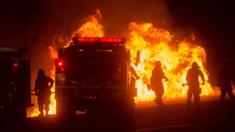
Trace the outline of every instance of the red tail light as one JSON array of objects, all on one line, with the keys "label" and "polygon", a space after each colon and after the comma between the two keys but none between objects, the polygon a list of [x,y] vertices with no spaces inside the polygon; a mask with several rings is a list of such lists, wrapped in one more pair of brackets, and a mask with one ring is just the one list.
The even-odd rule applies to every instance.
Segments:
[{"label": "red tail light", "polygon": [[96,100],[97,98],[97,96],[85,96],[82,98],[89,100]]},{"label": "red tail light", "polygon": [[64,66],[64,62],[61,60],[57,60],[56,63],[57,70],[62,71],[62,73],[65,69]]},{"label": "red tail light", "polygon": [[18,67],[18,63],[13,63],[12,66],[14,69]]},{"label": "red tail light", "polygon": [[16,71],[19,65],[16,61],[15,63],[12,64],[12,67],[13,71]]},{"label": "red tail light", "polygon": [[63,66],[63,62],[59,61],[61,62],[58,62],[58,66],[61,66],[59,67]]},{"label": "red tail light", "polygon": [[119,68],[117,70],[119,73],[123,71],[121,70],[123,69]]}]

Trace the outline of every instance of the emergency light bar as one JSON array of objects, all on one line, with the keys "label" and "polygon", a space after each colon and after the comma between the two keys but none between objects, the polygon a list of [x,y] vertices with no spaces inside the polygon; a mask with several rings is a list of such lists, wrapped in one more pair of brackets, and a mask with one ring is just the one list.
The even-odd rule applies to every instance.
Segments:
[{"label": "emergency light bar", "polygon": [[125,43],[126,41],[126,39],[124,38],[107,37],[73,37],[73,41],[76,42],[85,42],[89,43],[93,42],[108,43]]}]

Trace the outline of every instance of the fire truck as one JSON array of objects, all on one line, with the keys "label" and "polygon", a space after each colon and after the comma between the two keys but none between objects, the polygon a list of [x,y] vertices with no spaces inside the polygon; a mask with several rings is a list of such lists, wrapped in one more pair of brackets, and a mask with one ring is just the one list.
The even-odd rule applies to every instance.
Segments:
[{"label": "fire truck", "polygon": [[22,53],[26,50],[12,48],[4,47],[0,47],[0,85],[1,83],[0,90],[0,116],[5,118],[10,119],[10,117],[17,118],[26,118],[26,108],[31,104],[30,87],[30,64],[29,60],[25,59],[22,58]]},{"label": "fire truck", "polygon": [[118,111],[120,113],[128,115],[132,115],[134,108],[134,98],[133,87],[130,86],[130,75],[129,71],[130,67],[129,57],[129,53],[124,44],[126,40],[125,38],[121,38],[95,37],[96,38],[88,37],[74,37],[73,40],[67,48],[63,48],[58,50],[58,58],[55,63],[56,67],[56,82],[55,87],[57,106],[57,116],[73,115],[77,110],[79,111],[94,112],[102,110]]}]

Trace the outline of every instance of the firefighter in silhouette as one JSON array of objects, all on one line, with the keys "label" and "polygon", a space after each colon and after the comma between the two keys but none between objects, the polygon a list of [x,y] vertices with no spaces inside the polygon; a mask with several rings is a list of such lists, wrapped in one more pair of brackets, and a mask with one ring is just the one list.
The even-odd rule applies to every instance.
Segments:
[{"label": "firefighter in silhouette", "polygon": [[43,116],[43,109],[45,104],[45,107],[46,115],[48,115],[50,100],[51,91],[50,90],[54,83],[54,81],[49,77],[45,75],[45,71],[41,69],[39,69],[35,83],[35,88],[36,94],[38,97],[38,105],[40,113],[40,116]]},{"label": "firefighter in silhouette", "polygon": [[167,82],[168,80],[168,79],[164,74],[161,67],[161,63],[160,61],[156,61],[155,64],[155,66],[152,72],[152,75],[150,79],[150,86],[153,91],[154,91],[156,96],[157,96],[155,100],[158,105],[159,103],[159,106],[163,106],[164,105],[163,102],[162,97],[164,93],[164,89],[162,81],[164,78]]},{"label": "firefighter in silhouette", "polygon": [[220,68],[218,79],[219,77],[219,82],[218,84],[221,89],[221,97],[220,95],[221,102],[223,102],[226,96],[226,92],[231,99],[235,99],[232,89],[232,85],[233,75],[234,74],[232,70],[233,66],[228,62],[225,62],[221,69]]},{"label": "firefighter in silhouette", "polygon": [[188,88],[187,99],[187,103],[189,106],[192,102],[191,99],[193,95],[194,99],[194,100],[197,107],[199,107],[200,99],[201,87],[200,89],[199,75],[203,82],[201,83],[204,84],[205,82],[204,76],[202,72],[199,68],[200,68],[198,64],[195,62],[192,63],[192,68],[188,70],[186,77],[187,83],[189,87]]}]

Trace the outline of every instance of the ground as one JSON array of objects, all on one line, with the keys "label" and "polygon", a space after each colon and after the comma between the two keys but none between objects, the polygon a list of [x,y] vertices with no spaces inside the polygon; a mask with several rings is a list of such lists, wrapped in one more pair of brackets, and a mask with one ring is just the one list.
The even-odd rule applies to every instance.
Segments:
[{"label": "ground", "polygon": [[61,120],[57,119],[56,116],[50,116],[41,118],[37,117],[33,118],[29,118],[23,121],[5,121],[2,125],[1,129],[7,131],[32,131],[59,132],[67,131],[65,132],[76,131],[85,131],[83,132],[92,131],[114,131],[121,132],[126,131],[147,132],[151,132],[155,131],[159,132],[163,131],[166,132],[171,131],[178,132],[187,132],[212,131],[214,132],[235,131],[235,125],[234,127],[235,117],[235,102],[228,99],[225,103],[221,104],[218,99],[209,99],[201,102],[201,107],[197,109],[193,106],[188,108],[181,100],[181,103],[167,103],[166,106],[162,107],[157,106],[154,102],[142,103],[138,104],[135,110],[133,122],[128,121],[128,125],[124,124],[125,121],[118,112],[114,113],[102,112],[96,113],[92,115],[88,115],[80,113],[70,120],[63,119]]}]

